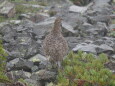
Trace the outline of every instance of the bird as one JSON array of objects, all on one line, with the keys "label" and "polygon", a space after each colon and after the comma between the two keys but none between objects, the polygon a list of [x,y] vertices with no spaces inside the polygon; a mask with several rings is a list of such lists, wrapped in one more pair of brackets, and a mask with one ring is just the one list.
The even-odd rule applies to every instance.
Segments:
[{"label": "bird", "polygon": [[46,57],[49,57],[49,61],[52,65],[56,65],[56,67],[60,68],[61,66],[61,64],[65,56],[67,55],[68,51],[69,47],[68,49],[68,44],[64,37],[63,36],[61,32],[62,30],[62,23],[61,25],[62,18],[61,17],[57,17],[55,20],[53,28],[49,34],[47,35],[43,41],[43,50]]}]

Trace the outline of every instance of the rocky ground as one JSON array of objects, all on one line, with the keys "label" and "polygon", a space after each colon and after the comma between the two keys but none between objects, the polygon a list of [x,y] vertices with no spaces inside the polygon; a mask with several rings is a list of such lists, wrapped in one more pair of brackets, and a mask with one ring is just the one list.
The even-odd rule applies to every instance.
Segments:
[{"label": "rocky ground", "polygon": [[[49,0],[48,5],[44,6],[34,4],[20,3],[27,7],[32,6],[36,8],[40,8],[37,13],[28,13],[20,14],[19,18],[18,19],[20,20],[11,20],[3,22],[0,23],[0,39],[3,40],[4,46],[5,49],[8,54],[7,61],[7,71],[13,74],[14,78],[14,80],[17,80],[21,78],[25,80],[33,86],[45,86],[43,85],[48,86],[51,80],[55,79],[56,73],[49,70],[45,70],[47,64],[48,64],[47,60],[43,54],[42,47],[42,41],[52,28],[53,26],[54,21],[57,16],[61,16],[63,19],[62,25],[63,29],[62,32],[67,41],[69,45],[70,51],[72,50],[76,53],[79,49],[80,50],[97,55],[101,53],[103,53],[107,54],[110,60],[110,63],[108,63],[107,67],[114,72],[115,72],[115,23],[115,1],[107,0],[92,0],[88,5],[84,6],[78,6],[71,3],[70,1],[66,0]],[[15,9],[14,11],[13,9],[11,14],[4,14],[10,17],[11,17],[15,15]],[[1,11],[0,11],[1,14],[3,12]]]}]

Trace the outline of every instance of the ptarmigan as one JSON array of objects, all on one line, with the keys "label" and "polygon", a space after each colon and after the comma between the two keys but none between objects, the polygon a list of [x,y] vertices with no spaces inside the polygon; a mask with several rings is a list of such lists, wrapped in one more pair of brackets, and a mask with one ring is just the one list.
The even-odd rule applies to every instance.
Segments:
[{"label": "ptarmigan", "polygon": [[43,46],[44,54],[47,56],[45,57],[49,56],[51,58],[49,59],[52,65],[57,65],[55,66],[59,68],[60,66],[61,68],[61,63],[65,55],[67,54],[68,50],[68,46],[67,42],[63,36],[61,32],[61,27],[62,29],[61,24],[61,20],[63,20],[59,17],[57,18],[56,19],[54,23],[54,26],[52,30],[46,37],[43,42]]}]

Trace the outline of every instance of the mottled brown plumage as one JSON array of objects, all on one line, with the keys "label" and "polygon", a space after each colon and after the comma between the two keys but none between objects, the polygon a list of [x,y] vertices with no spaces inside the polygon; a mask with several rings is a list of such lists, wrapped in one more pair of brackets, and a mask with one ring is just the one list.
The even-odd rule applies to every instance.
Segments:
[{"label": "mottled brown plumage", "polygon": [[45,55],[50,57],[50,62],[54,64],[58,64],[56,65],[60,66],[60,63],[63,59],[66,54],[67,54],[68,50],[68,45],[66,41],[61,32],[61,18],[59,17],[55,20],[54,25],[54,27],[51,32],[47,35],[43,42],[43,47]]}]

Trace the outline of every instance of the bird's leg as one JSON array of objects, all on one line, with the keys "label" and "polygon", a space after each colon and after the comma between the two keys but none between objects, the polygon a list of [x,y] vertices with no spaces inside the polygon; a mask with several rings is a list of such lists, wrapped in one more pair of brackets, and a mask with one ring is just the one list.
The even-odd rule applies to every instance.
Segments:
[{"label": "bird's leg", "polygon": [[61,62],[59,61],[57,61],[57,66],[59,70],[61,67]]},{"label": "bird's leg", "polygon": [[53,61],[51,61],[52,70],[53,69],[57,68],[56,67],[56,63]]},{"label": "bird's leg", "polygon": [[47,58],[46,69],[51,69],[51,65],[49,64],[50,60],[50,56],[47,56]]},{"label": "bird's leg", "polygon": [[62,64],[61,66],[62,61],[57,61],[56,65],[57,63],[57,69],[63,69]]}]

